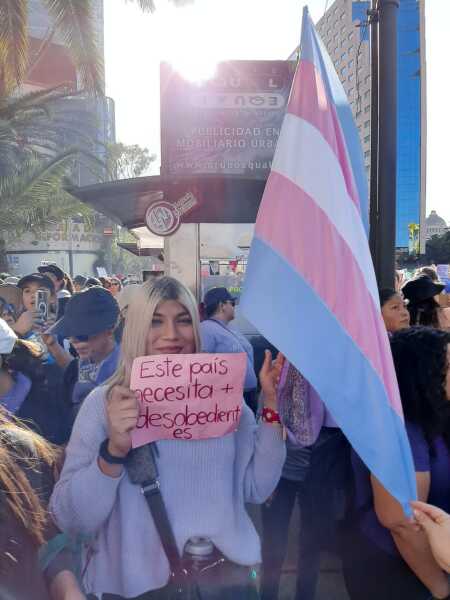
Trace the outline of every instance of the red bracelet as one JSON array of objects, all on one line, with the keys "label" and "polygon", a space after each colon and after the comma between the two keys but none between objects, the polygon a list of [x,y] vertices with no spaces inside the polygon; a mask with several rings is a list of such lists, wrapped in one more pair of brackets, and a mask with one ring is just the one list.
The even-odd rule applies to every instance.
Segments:
[{"label": "red bracelet", "polygon": [[264,422],[269,423],[280,423],[281,425],[281,422],[279,414],[276,410],[270,408],[264,407],[262,413],[262,418]]}]

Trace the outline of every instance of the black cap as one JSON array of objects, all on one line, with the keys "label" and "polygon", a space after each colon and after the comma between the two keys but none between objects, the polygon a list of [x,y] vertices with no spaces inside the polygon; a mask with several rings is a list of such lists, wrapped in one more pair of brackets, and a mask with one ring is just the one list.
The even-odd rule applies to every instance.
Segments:
[{"label": "black cap", "polygon": [[95,286],[103,287],[101,281],[98,279],[94,277],[90,277],[86,280],[85,285],[87,288]]},{"label": "black cap", "polygon": [[55,292],[54,284],[52,280],[48,277],[40,273],[32,273],[23,277],[18,281],[17,286],[22,289],[29,283],[37,283],[41,287],[48,289],[52,294]]},{"label": "black cap", "polygon": [[47,332],[67,338],[84,335],[94,335],[112,329],[116,326],[119,315],[119,307],[117,302],[110,292],[100,287],[92,287],[73,296],[66,305],[64,316],[55,323]]},{"label": "black cap", "polygon": [[73,279],[73,283],[79,285],[83,286],[86,284],[87,280],[87,279],[85,276],[81,275],[76,275]]},{"label": "black cap", "polygon": [[61,280],[64,279],[65,274],[63,270],[59,267],[58,266],[53,264],[48,264],[50,265],[40,266],[38,268],[38,272],[42,274],[49,273],[53,274],[57,279],[57,280]]},{"label": "black cap", "polygon": [[215,305],[221,302],[234,301],[235,299],[229,292],[225,287],[216,287],[209,290],[204,297],[204,303],[206,307],[210,307]]},{"label": "black cap", "polygon": [[439,294],[445,289],[445,284],[433,282],[427,275],[420,275],[415,278],[410,280],[402,286],[401,290],[405,298],[409,300],[412,304],[421,302],[430,299]]}]

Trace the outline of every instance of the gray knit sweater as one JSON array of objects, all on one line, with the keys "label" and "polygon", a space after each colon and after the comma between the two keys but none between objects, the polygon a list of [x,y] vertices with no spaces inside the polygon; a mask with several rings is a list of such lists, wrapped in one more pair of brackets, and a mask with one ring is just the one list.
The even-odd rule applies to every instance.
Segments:
[{"label": "gray knit sweater", "polygon": [[[273,491],[280,477],[285,457],[285,447],[279,427],[266,424],[257,425],[250,410],[245,406],[238,431],[217,439],[194,441],[162,441],[157,443],[159,453],[158,462],[162,493],[180,552],[190,536],[208,536],[225,556],[238,564],[251,565],[260,562],[260,544],[258,535],[245,509],[245,502],[262,503]],[[54,490],[50,506],[59,528],[68,532],[79,531],[94,537],[86,558],[90,556],[83,582],[88,593],[110,592],[130,598],[164,586],[169,579],[169,567],[146,502],[138,487],[130,483],[127,473],[116,479],[102,474],[97,461],[99,445],[108,436],[104,404],[106,387],[96,388],[86,399],[77,418],[67,450],[65,463],[61,477]]]}]

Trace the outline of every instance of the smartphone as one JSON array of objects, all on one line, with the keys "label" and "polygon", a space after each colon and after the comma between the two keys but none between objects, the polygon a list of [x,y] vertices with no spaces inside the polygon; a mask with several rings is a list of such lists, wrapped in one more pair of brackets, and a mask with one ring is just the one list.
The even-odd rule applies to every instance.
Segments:
[{"label": "smartphone", "polygon": [[49,317],[50,293],[48,290],[42,289],[36,290],[35,304],[35,308],[38,313],[40,313],[40,317],[43,322],[47,321]]}]

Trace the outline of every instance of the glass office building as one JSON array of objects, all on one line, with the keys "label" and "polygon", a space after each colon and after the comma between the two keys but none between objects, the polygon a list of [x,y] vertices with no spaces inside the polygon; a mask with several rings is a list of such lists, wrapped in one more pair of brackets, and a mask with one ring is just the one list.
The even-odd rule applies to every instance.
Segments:
[{"label": "glass office building", "polygon": [[[405,251],[418,250],[419,241],[421,251],[425,251],[425,202],[426,180],[425,158],[426,154],[426,92],[424,0],[399,0],[398,23],[398,77],[397,208],[396,246]],[[370,121],[371,97],[369,30],[365,22],[370,1],[335,0],[317,24],[318,30],[327,48],[342,82],[353,110],[355,121],[360,133],[367,173],[370,173],[371,125]]]}]

